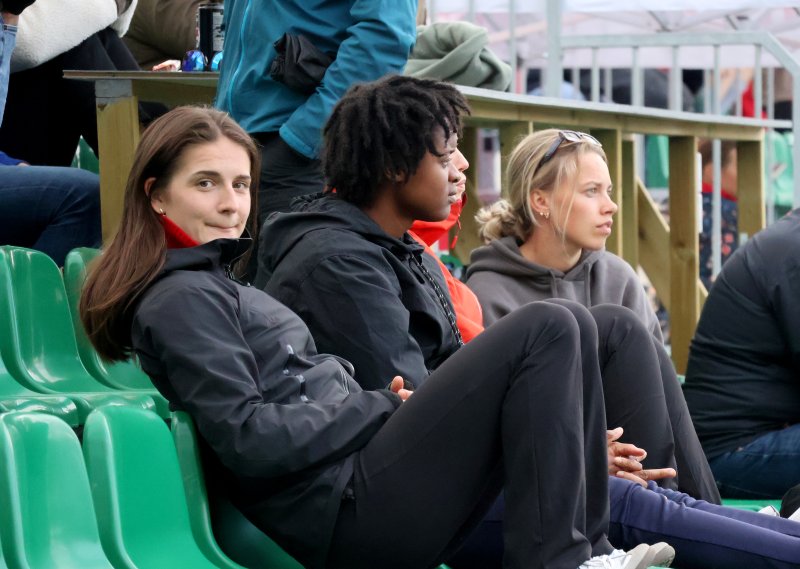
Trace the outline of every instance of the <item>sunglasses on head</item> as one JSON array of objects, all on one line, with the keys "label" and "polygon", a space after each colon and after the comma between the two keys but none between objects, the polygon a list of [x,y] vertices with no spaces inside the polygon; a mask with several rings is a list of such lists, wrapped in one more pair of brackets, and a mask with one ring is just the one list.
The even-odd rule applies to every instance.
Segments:
[{"label": "sunglasses on head", "polygon": [[575,143],[583,141],[602,147],[602,144],[594,137],[589,134],[577,131],[569,130],[558,131],[558,136],[546,152],[536,168],[534,172],[534,176],[539,169],[550,160],[552,159],[561,145],[565,142]]}]

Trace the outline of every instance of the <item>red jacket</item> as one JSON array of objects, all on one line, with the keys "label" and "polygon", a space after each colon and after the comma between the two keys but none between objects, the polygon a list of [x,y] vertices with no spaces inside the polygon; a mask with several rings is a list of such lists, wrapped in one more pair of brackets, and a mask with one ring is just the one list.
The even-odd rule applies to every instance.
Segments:
[{"label": "red jacket", "polygon": [[464,342],[468,342],[484,330],[481,306],[475,294],[463,283],[454,277],[430,247],[435,242],[448,233],[451,228],[458,222],[466,197],[466,193],[461,202],[452,205],[450,214],[446,220],[435,222],[415,221],[411,228],[410,233],[417,241],[425,247],[425,251],[436,259],[441,269],[446,281],[456,315],[456,321]]}]

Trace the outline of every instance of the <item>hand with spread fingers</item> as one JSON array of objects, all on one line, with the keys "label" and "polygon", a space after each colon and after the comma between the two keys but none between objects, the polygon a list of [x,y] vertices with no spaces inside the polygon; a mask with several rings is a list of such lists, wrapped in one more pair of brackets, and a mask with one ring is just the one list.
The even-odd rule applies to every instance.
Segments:
[{"label": "hand with spread fingers", "polygon": [[608,469],[610,475],[630,480],[646,487],[647,480],[655,480],[677,476],[673,468],[644,469],[641,462],[647,455],[646,451],[632,444],[619,442],[619,438],[623,435],[623,429],[620,427],[607,431],[608,457]]}]

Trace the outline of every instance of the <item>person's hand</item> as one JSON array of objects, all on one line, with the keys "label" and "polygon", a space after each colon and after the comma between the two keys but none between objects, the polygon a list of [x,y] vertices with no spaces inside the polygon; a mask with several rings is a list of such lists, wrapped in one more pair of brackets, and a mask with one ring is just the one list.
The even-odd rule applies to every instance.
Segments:
[{"label": "person's hand", "polygon": [[675,477],[677,472],[672,468],[644,469],[640,462],[647,456],[646,451],[632,444],[617,442],[623,432],[622,427],[607,431],[608,459],[608,470],[610,475],[630,480],[646,487],[647,480],[656,480]]},{"label": "person's hand", "polygon": [[158,71],[171,72],[180,71],[181,61],[174,59],[170,59],[157,64],[152,67],[152,71]]},{"label": "person's hand", "polygon": [[13,15],[18,16],[24,10],[29,6],[34,3],[35,0],[2,0],[2,6],[0,9],[0,11],[7,12]]},{"label": "person's hand", "polygon": [[400,396],[403,401],[407,400],[413,393],[413,391],[408,389],[404,389],[404,379],[400,376],[395,376],[392,380],[390,384],[390,390]]}]

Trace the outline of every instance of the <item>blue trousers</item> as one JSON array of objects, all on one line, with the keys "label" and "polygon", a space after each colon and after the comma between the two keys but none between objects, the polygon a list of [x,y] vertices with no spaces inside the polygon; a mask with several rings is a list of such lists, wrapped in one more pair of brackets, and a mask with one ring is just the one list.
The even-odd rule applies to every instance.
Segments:
[{"label": "blue trousers", "polygon": [[755,439],[743,447],[714,458],[709,463],[722,495],[729,498],[752,499],[780,499],[788,489],[800,483],[800,423],[781,430],[770,432]]},{"label": "blue trousers", "polygon": [[[795,569],[800,566],[800,523],[753,512],[720,506],[692,498],[686,494],[659,487],[651,481],[647,489],[626,480],[609,477],[610,516],[609,539],[615,547],[628,550],[640,543],[667,542],[677,550],[674,566],[684,569],[710,569],[722,567],[739,567],[751,569]],[[504,502],[501,496],[463,547],[448,563],[454,569],[500,569],[502,565],[503,539],[502,534]]]},{"label": "blue trousers", "polygon": [[97,175],[76,168],[31,166],[0,166],[0,245],[15,245],[39,250],[49,255],[61,267],[67,252],[76,247],[98,247],[101,243],[99,181]]}]

